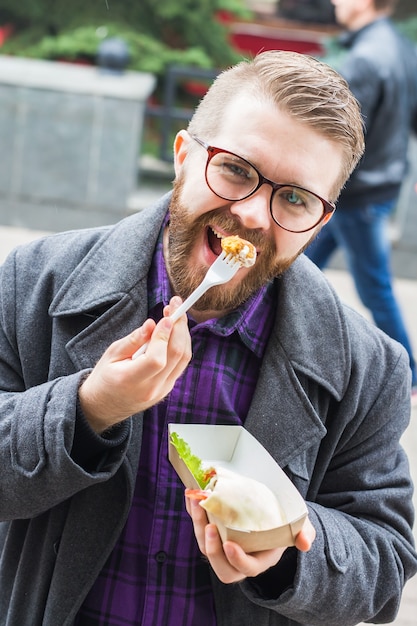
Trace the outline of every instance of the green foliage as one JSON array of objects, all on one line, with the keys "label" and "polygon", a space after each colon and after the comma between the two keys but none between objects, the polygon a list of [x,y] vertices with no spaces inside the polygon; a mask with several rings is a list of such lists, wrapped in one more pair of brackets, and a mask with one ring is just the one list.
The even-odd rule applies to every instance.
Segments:
[{"label": "green foliage", "polygon": [[417,17],[410,17],[409,19],[403,20],[397,22],[397,26],[399,30],[413,42],[417,43]]},{"label": "green foliage", "polygon": [[114,25],[110,25],[97,28],[89,26],[80,27],[70,31],[65,31],[54,37],[50,36],[43,37],[36,44],[24,39],[25,35],[8,40],[1,50],[6,54],[13,54],[32,58],[49,59],[63,59],[72,61],[82,58],[86,58],[94,61],[100,44],[104,39],[117,36],[125,41],[129,50],[130,60],[128,68],[132,70],[150,72],[159,75],[163,74],[168,64],[177,64],[194,65],[206,68],[212,67],[212,61],[206,52],[200,47],[194,47],[183,50],[171,48],[165,44],[145,34]]},{"label": "green foliage", "polygon": [[227,11],[243,17],[250,15],[244,6],[244,0],[157,0],[95,0],[91,2],[83,0],[19,0],[2,0],[0,11],[0,23],[11,22],[16,28],[16,34],[2,49],[3,53],[47,59],[65,58],[71,60],[81,57],[95,58],[100,42],[106,37],[122,37],[128,45],[131,59],[129,68],[141,71],[149,71],[161,75],[169,64],[187,64],[205,68],[212,67],[223,67],[237,61],[237,56],[229,44],[227,28],[215,17],[218,11]]}]

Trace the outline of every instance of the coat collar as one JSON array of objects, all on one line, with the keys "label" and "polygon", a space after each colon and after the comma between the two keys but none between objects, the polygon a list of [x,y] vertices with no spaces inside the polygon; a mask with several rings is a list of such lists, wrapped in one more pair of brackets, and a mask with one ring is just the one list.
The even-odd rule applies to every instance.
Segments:
[{"label": "coat collar", "polygon": [[105,232],[68,277],[53,299],[49,311],[53,317],[74,315],[95,309],[109,303],[118,301],[129,292],[134,299],[134,289],[147,275],[152,258],[152,253],[156,243],[161,226],[169,205],[170,194],[167,194],[156,205],[121,221]]},{"label": "coat collar", "polygon": [[152,259],[152,255],[164,217],[168,209],[170,196],[166,195],[152,208],[140,212],[121,221],[113,227],[104,230],[78,265],[67,277],[51,302],[49,313],[54,318],[97,315],[95,319],[69,341],[66,346],[67,352],[75,367],[79,369],[87,369],[93,367],[111,341],[121,338],[141,325],[147,316],[147,276]]}]

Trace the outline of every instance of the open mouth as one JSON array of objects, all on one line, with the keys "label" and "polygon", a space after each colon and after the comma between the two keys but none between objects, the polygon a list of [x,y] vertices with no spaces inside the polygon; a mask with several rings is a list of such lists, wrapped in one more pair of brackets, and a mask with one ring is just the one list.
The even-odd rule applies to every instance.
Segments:
[{"label": "open mouth", "polygon": [[222,235],[211,227],[207,227],[207,234],[208,244],[212,252],[217,256],[218,256],[222,253],[221,240],[226,235]]},{"label": "open mouth", "polygon": [[[223,252],[222,241],[223,239],[232,237],[226,233],[221,233],[211,226],[207,226],[207,238],[208,246],[214,255],[219,256]],[[255,259],[256,257],[256,253],[260,254],[256,247],[257,246],[253,246],[255,253]],[[232,235],[236,235],[233,232]],[[247,267],[250,265],[246,265]]]}]

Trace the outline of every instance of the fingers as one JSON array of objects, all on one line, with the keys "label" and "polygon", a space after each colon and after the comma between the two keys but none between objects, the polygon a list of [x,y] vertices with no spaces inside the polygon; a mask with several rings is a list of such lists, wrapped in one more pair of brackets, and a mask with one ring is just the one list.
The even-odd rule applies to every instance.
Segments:
[{"label": "fingers", "polygon": [[192,519],[197,542],[200,550],[208,559],[219,580],[225,583],[231,583],[240,581],[247,577],[256,576],[278,562],[286,548],[279,548],[251,554],[247,554],[238,544],[230,541],[223,543],[216,526],[208,522],[206,513],[196,500],[186,497],[186,508]]},{"label": "fingers", "polygon": [[[219,538],[217,543],[212,534],[209,530],[209,543],[206,542],[207,557],[211,563],[213,568],[221,581],[227,583],[238,582],[249,577],[255,577],[278,563],[285,549],[281,547],[249,554],[244,551],[237,543],[231,541],[227,541],[222,545]],[[219,541],[225,560],[222,556],[218,546]]]},{"label": "fingers", "polygon": [[[146,320],[142,326],[121,339],[113,342],[104,355],[112,363],[130,360],[135,355],[134,361],[138,361],[139,367],[130,371],[135,378],[145,361],[148,377],[158,374],[164,370],[167,378],[172,386],[191,358],[191,339],[189,334],[187,316],[183,315],[175,324],[169,316],[180,306],[182,300],[178,297],[173,297],[169,305],[164,308],[164,316],[157,324],[151,319]],[[142,354],[135,354],[143,346],[147,347]]]},{"label": "fingers", "polygon": [[141,327],[136,329],[128,335],[112,343],[109,347],[106,352],[110,359],[114,361],[131,358],[132,355],[136,350],[149,341],[156,327],[156,323],[151,319],[147,319]]},{"label": "fingers", "polygon": [[204,552],[217,576],[222,582],[227,584],[239,582],[249,577],[255,577],[268,569],[277,563],[285,550],[285,548],[278,548],[247,554],[237,543],[230,541],[222,542],[217,527],[213,524],[206,524],[204,532],[204,544],[205,552]]},{"label": "fingers", "polygon": [[[217,527],[213,524],[207,524],[204,529],[205,549],[205,554],[220,581],[226,584],[239,582],[247,577],[245,570],[245,566],[242,564],[245,554],[241,548],[234,542],[228,542],[222,543]],[[242,562],[239,558],[239,551],[243,555]]]},{"label": "fingers", "polygon": [[[175,324],[176,329],[175,337],[180,336],[180,333],[188,332],[188,324],[186,315],[183,316],[174,324],[169,316],[181,305],[182,301],[178,296],[174,296],[171,300],[169,305],[164,308],[164,317],[157,324],[151,319],[147,319],[140,328],[137,328],[128,335],[112,343],[106,352],[112,360],[116,361],[129,358],[143,345],[148,342],[154,346],[151,352],[154,356],[162,352],[166,351],[167,345],[171,338],[172,333]],[[184,340],[175,342],[180,346],[184,346],[187,343]]]},{"label": "fingers", "polygon": [[193,522],[195,536],[200,550],[208,559],[213,569],[220,580],[225,583],[232,582],[237,582],[245,578],[245,575],[240,572],[228,561],[224,548],[229,549],[233,560],[234,546],[240,547],[230,541],[223,545],[217,528],[214,524],[208,523],[206,512],[199,504],[197,500],[185,497],[187,511],[191,517]]},{"label": "fingers", "polygon": [[303,552],[309,551],[314,541],[316,536],[316,532],[314,527],[307,516],[302,529],[298,534],[295,539],[295,545],[297,549]]},{"label": "fingers", "polygon": [[199,548],[202,553],[206,555],[205,540],[205,527],[207,526],[208,522],[207,516],[205,511],[199,504],[197,500],[186,497],[186,508],[188,513],[193,521],[195,535]]},{"label": "fingers", "polygon": [[[171,391],[177,379],[183,372],[191,357],[191,339],[185,314],[175,323],[168,317],[163,317],[157,324],[149,318],[142,326],[123,338],[114,342],[105,352],[79,390],[79,397],[85,416],[96,431],[101,432],[114,424],[159,402]],[[131,357],[143,344],[149,342],[146,352],[135,359]],[[181,299],[173,298],[167,310],[168,313],[179,306]]]},{"label": "fingers", "polygon": [[188,328],[188,321],[186,315],[181,316],[175,324],[169,316],[180,306],[182,302],[180,298],[176,296],[171,299],[169,306],[165,307],[164,312],[164,316],[157,324],[152,334],[146,353],[149,361],[154,360],[157,364],[160,360],[165,367],[164,359],[173,366],[172,374],[175,379],[180,374],[191,357],[191,340]]},{"label": "fingers", "polygon": [[[197,500],[186,497],[186,508],[192,519],[196,538],[200,551],[206,556],[218,578],[225,584],[238,582],[248,577],[255,577],[278,563],[287,547],[280,547],[248,554],[236,542],[228,541],[222,542],[220,535],[216,526],[208,522],[206,513]],[[303,528],[296,538],[296,546],[299,550],[306,551],[310,549],[315,537],[315,529],[307,517]]]}]

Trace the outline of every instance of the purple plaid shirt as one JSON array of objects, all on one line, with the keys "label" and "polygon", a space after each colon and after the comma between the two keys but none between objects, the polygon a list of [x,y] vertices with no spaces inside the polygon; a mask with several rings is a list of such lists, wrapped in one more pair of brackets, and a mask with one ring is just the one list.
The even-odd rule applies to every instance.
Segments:
[{"label": "purple plaid shirt", "polygon": [[[245,419],[256,383],[263,353],[271,330],[275,309],[273,297],[274,285],[270,284],[261,290],[240,308],[225,318],[196,324],[189,320],[194,354],[191,362],[167,398],[147,412],[144,419],[143,443],[132,507],[125,527],[106,564],[86,599],[76,622],[77,626],[196,626],[216,626],[216,619],[208,564],[199,551],[190,520],[184,505],[184,488],[168,460],[167,423],[172,422],[242,424]],[[150,316],[157,320],[161,317],[163,305],[169,301],[170,289],[162,252],[162,242],[160,237],[149,276],[149,296]]]}]

